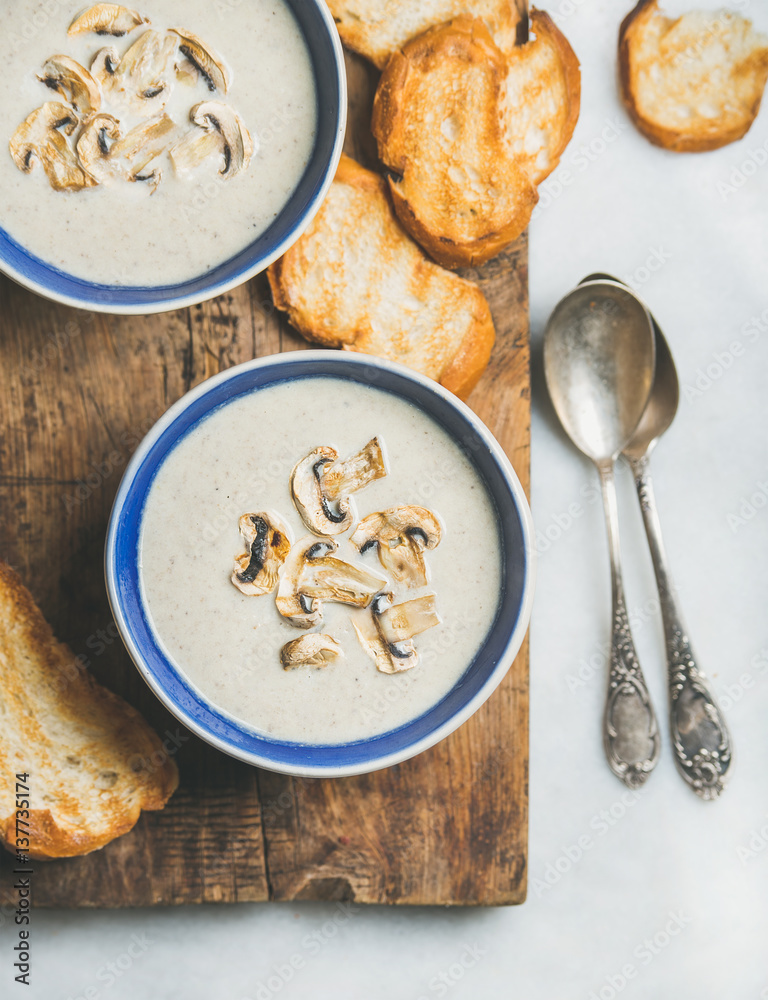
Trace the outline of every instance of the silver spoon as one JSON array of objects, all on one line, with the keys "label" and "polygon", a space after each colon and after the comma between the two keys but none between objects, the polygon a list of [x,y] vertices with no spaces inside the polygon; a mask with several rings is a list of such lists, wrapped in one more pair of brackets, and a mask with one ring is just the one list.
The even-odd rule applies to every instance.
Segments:
[{"label": "silver spoon", "polygon": [[[703,675],[699,672],[678,605],[674,585],[669,572],[649,467],[649,459],[659,439],[672,423],[679,404],[679,382],[671,352],[660,328],[651,315],[656,343],[656,372],[652,392],[645,411],[630,441],[622,451],[630,463],[635,480],[656,577],[666,645],[670,704],[670,725],[676,765],[685,780],[702,799],[716,799],[724,789],[732,758],[731,737],[724,718]],[[584,282],[600,279],[624,287],[623,283],[607,275],[590,275]]]},{"label": "silver spoon", "polygon": [[624,594],[620,563],[619,530],[613,464],[634,434],[651,392],[655,363],[655,342],[649,313],[627,289],[614,282],[595,282],[576,288],[560,302],[550,318],[544,337],[544,365],[546,382],[558,417],[574,443],[594,462],[600,475],[611,561],[613,620],[609,682],[603,724],[603,743],[610,768],[631,788],[642,786],[659,759],[660,744],[658,725],[632,639]]}]

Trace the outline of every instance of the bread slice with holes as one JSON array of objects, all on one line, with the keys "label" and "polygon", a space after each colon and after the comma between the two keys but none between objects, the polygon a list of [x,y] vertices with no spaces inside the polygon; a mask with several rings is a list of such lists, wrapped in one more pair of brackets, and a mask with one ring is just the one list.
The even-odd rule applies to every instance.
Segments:
[{"label": "bread slice with holes", "polygon": [[394,214],[384,179],[344,155],[327,196],[311,226],[292,248],[267,271],[275,303],[306,338],[325,346],[367,353],[398,361],[437,381],[462,398],[467,397],[487,365],[495,337],[489,305],[478,287],[430,261],[402,228]]},{"label": "bread slice with holes", "polygon": [[514,47],[521,22],[522,0],[327,0],[344,45],[365,56],[382,70],[392,53],[399,50],[411,39],[431,27],[463,14],[482,19],[501,50],[507,52]]},{"label": "bread slice with holes", "polygon": [[[66,646],[56,640],[32,597],[13,570],[0,561],[0,843],[10,851],[19,851],[37,860],[86,855],[132,829],[142,810],[160,810],[178,785],[178,772],[172,757],[139,713],[116,695],[99,685]],[[30,806],[17,814],[17,792]],[[17,784],[17,775],[29,775]]]},{"label": "bread slice with holes", "polygon": [[693,11],[677,18],[666,17],[658,8],[657,0],[641,0],[621,25],[619,37],[619,61],[622,98],[631,117],[640,131],[655,144],[677,152],[698,152],[716,149],[739,139],[745,135],[758,113],[768,74],[768,37],[755,31],[750,21],[735,13],[727,11]]},{"label": "bread slice with holes", "polygon": [[556,166],[578,119],[580,96],[579,63],[566,40],[546,14],[532,10],[530,27],[536,38],[504,55],[481,20],[463,16],[428,30],[392,56],[381,79],[375,99],[372,125],[381,159],[391,173],[389,181],[395,209],[405,228],[437,261],[448,268],[480,264],[494,256],[524,232],[538,197],[536,186]]}]

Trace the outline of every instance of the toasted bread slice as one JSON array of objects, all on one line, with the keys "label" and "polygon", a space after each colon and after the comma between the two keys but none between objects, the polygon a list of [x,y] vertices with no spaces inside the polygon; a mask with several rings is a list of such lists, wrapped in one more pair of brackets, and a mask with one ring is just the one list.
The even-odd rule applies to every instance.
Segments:
[{"label": "toasted bread slice", "polygon": [[295,245],[267,271],[276,307],[288,312],[289,320],[306,338],[326,346],[372,354],[400,362],[432,378],[465,399],[487,365],[495,337],[489,306],[477,286],[431,263],[397,223],[383,179],[344,155],[327,197],[313,223]]},{"label": "toasted bread slice", "polygon": [[501,98],[506,76],[506,60],[481,20],[463,16],[424,32],[391,57],[375,96],[372,126],[382,161],[394,175],[389,181],[395,209],[405,228],[439,263],[449,268],[480,264],[497,254],[526,228],[538,196],[524,161],[514,154],[505,139],[501,116]]},{"label": "toasted bread slice", "polygon": [[533,37],[529,42],[514,49],[507,57],[507,72],[502,97],[502,116],[505,138],[513,153],[526,162],[533,183],[538,185],[554,170],[571,138],[579,117],[580,105],[580,69],[578,60],[568,41],[547,14],[534,8],[530,15],[530,30]]},{"label": "toasted bread slice", "polygon": [[499,48],[505,53],[514,47],[521,18],[521,4],[514,0],[328,0],[328,5],[335,19],[342,40],[348,47],[361,54],[383,69],[392,53],[398,50],[408,41],[430,27],[464,14],[483,19]]},{"label": "toasted bread slice", "polygon": [[745,135],[758,113],[768,73],[768,37],[755,31],[750,22],[738,14],[726,11],[694,11],[675,19],[666,17],[658,8],[657,0],[642,0],[622,22],[619,37],[619,61],[622,98],[631,117],[640,131],[655,144],[677,152],[697,152],[715,149],[737,140]]},{"label": "toasted bread slice", "polygon": [[[0,562],[0,687],[2,702],[0,713],[0,841],[8,850],[21,852],[36,860],[68,857],[90,853],[132,829],[142,810],[161,809],[178,785],[177,766],[139,713],[116,695],[97,684],[66,646],[57,642],[29,592],[9,567]],[[23,812],[17,825],[17,792],[29,800],[28,817]],[[17,786],[16,774],[28,774],[28,779]],[[28,848],[19,838],[29,838]]]}]

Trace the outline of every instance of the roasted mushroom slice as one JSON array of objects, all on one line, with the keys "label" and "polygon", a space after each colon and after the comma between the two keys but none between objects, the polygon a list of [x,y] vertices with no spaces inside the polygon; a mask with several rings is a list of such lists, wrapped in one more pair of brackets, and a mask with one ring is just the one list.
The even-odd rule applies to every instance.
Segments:
[{"label": "roasted mushroom slice", "polygon": [[418,653],[412,639],[417,635],[439,624],[441,620],[436,611],[435,596],[431,594],[395,606],[391,605],[393,593],[380,593],[372,603],[372,616],[374,628],[366,629],[353,622],[358,637],[364,650],[374,661],[378,670],[385,673],[394,673],[411,669],[418,664]]},{"label": "roasted mushroom slice", "polygon": [[220,151],[224,157],[220,174],[227,179],[231,178],[247,168],[254,151],[254,146],[252,138],[242,119],[234,109],[224,103],[210,101],[197,104],[190,110],[190,120],[205,134],[218,136],[220,143]]},{"label": "roasted mushroom slice", "polygon": [[285,670],[295,669],[301,666],[324,668],[331,662],[344,656],[342,647],[329,635],[314,633],[303,635],[298,638],[287,643],[281,650],[280,656],[282,665]]},{"label": "roasted mushroom slice", "polygon": [[361,608],[368,607],[376,594],[386,585],[386,581],[354,565],[333,557],[339,545],[333,540],[308,537],[296,543],[286,561],[278,587],[276,603],[278,612],[298,628],[310,628],[322,622],[321,601],[332,601]]},{"label": "roasted mushroom slice", "polygon": [[309,529],[319,535],[333,535],[343,533],[352,525],[353,518],[349,495],[387,474],[382,452],[378,438],[373,438],[359,453],[340,463],[336,450],[328,446],[319,446],[295,466],[291,479],[291,490],[295,504],[304,522]]},{"label": "roasted mushroom slice", "polygon": [[73,133],[78,124],[77,116],[69,106],[56,102],[48,102],[31,114],[17,129],[10,140],[9,146],[11,154],[18,168],[27,174],[33,168],[35,158],[39,159],[51,185],[56,191],[79,190],[94,183],[80,165],[66,137]]},{"label": "roasted mushroom slice", "polygon": [[170,98],[175,71],[176,37],[168,33],[148,29],[130,46],[121,59],[113,46],[98,51],[92,63],[92,74],[101,86],[106,97],[116,105],[143,117],[161,112]]},{"label": "roasted mushroom slice", "polygon": [[82,167],[96,183],[101,183],[119,173],[116,162],[111,156],[111,150],[114,144],[121,136],[120,122],[111,115],[104,113],[99,113],[90,118],[86,123],[77,142],[77,156]]},{"label": "roasted mushroom slice", "polygon": [[294,468],[291,478],[291,490],[295,505],[306,526],[317,535],[333,535],[345,532],[351,526],[353,517],[347,500],[341,500],[334,511],[331,501],[324,495],[321,484],[322,471],[325,466],[334,462],[338,457],[336,450],[327,446],[320,446],[299,462]]},{"label": "roasted mushroom slice", "polygon": [[278,516],[270,512],[247,513],[240,517],[239,528],[245,544],[246,552],[236,558],[231,580],[235,587],[247,596],[259,596],[271,593],[277,585],[279,573],[290,551],[291,546],[290,531]]},{"label": "roasted mushroom slice", "polygon": [[203,78],[211,92],[218,90],[223,93],[227,93],[229,86],[228,74],[223,62],[200,38],[185,29],[179,28],[170,29],[172,33],[179,37],[178,50],[195,68]]},{"label": "roasted mushroom slice", "polygon": [[140,114],[156,113],[164,107],[170,95],[175,68],[176,40],[171,34],[148,30],[141,35],[125,53],[120,64],[119,73],[120,81],[129,96],[131,105]]},{"label": "roasted mushroom slice", "polygon": [[148,19],[136,11],[117,4],[97,4],[85,10],[74,19],[67,32],[71,36],[86,33],[91,33],[121,37],[133,30],[141,24],[150,23]]},{"label": "roasted mushroom slice", "polygon": [[81,116],[89,115],[99,110],[101,105],[101,93],[97,83],[89,71],[74,59],[65,55],[54,55],[44,63],[39,79],[49,88],[61,94],[68,100]]},{"label": "roasted mushroom slice", "polygon": [[372,482],[387,475],[382,449],[378,438],[374,436],[358,453],[343,461],[337,460],[323,468],[321,474],[321,483],[324,495],[330,500],[334,501],[360,490]]},{"label": "roasted mushroom slice", "polygon": [[171,161],[177,173],[185,173],[195,170],[208,160],[217,157],[223,157],[224,150],[223,141],[219,133],[196,128],[186,133],[169,151]]},{"label": "roasted mushroom slice", "polygon": [[135,127],[113,145],[110,155],[118,164],[120,170],[126,179],[134,181],[150,181],[155,188],[160,178],[159,168],[152,163],[175,142],[179,128],[167,114],[162,114]]},{"label": "roasted mushroom slice", "polygon": [[391,575],[394,581],[409,587],[427,586],[428,580],[424,557],[424,550],[436,548],[441,538],[441,526],[434,514],[425,508],[418,506],[405,505],[391,508],[372,514],[362,520],[349,540],[362,554],[375,547],[382,565]]},{"label": "roasted mushroom slice", "polygon": [[439,624],[441,620],[436,610],[436,599],[433,593],[400,604],[383,608],[375,606],[374,611],[377,627],[382,637],[392,651],[399,656],[407,655],[416,651],[412,642],[413,637]]},{"label": "roasted mushroom slice", "polygon": [[92,76],[99,86],[104,94],[111,98],[113,89],[117,89],[117,83],[115,79],[120,66],[120,56],[116,47],[108,46],[97,51],[91,63],[90,71]]},{"label": "roasted mushroom slice", "polygon": [[419,657],[414,653],[402,658],[395,656],[381,637],[373,621],[369,620],[365,627],[354,621],[352,623],[363,651],[374,661],[376,667],[380,672],[390,674],[406,671],[417,665]]}]

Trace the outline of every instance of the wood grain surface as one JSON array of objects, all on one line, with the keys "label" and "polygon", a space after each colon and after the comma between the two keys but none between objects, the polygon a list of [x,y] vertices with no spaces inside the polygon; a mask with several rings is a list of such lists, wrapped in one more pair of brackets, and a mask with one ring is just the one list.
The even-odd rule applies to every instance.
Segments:
[{"label": "wood grain surface", "polygon": [[[35,864],[33,900],[35,906],[66,907],[312,899],[419,904],[502,904],[523,902],[526,882],[528,739],[528,640],[503,683],[481,710],[452,736],[413,760],[375,774],[339,780],[299,779],[259,771],[224,756],[189,734],[157,701],[141,679],[120,642],[108,607],[103,578],[103,545],[111,504],[127,461],[148,428],[184,392],[212,374],[250,358],[307,346],[275,311],[263,276],[204,305],[156,317],[115,317],[69,309],[44,301],[0,276],[0,555],[19,571],[60,638],[85,657],[96,679],[128,698],[162,734],[181,771],[181,786],[163,813],[145,814],[131,833],[89,857]],[[479,281],[491,303],[498,336],[490,367],[469,402],[503,444],[527,490],[528,486],[530,427],[526,238],[522,237],[507,253],[468,275]],[[348,58],[352,118],[346,150],[370,166],[376,161],[368,123],[377,74],[358,59]],[[11,855],[0,858],[0,905],[12,903]]]}]

